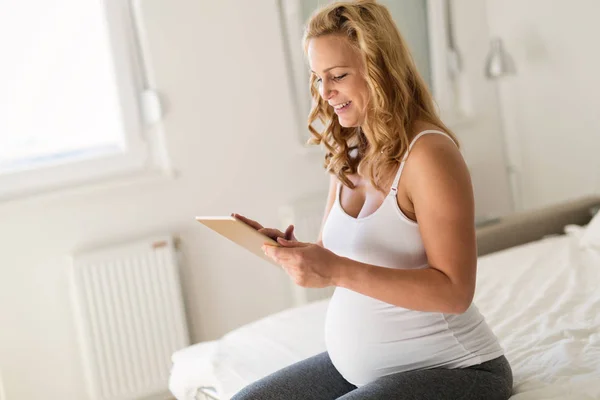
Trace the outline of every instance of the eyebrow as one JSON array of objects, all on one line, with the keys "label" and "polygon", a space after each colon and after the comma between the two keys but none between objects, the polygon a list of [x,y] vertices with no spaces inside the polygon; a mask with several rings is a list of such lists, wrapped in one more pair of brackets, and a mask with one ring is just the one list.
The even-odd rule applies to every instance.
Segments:
[{"label": "eyebrow", "polygon": [[[323,71],[325,73],[333,69],[338,68],[350,68],[347,66],[333,66],[328,68]],[[310,71],[315,74],[316,74],[316,72],[312,70]]]}]

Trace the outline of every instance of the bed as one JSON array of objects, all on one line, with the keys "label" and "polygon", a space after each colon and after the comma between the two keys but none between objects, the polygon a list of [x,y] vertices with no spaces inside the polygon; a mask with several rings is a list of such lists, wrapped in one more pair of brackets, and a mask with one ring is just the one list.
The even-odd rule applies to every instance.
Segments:
[{"label": "bed", "polygon": [[[477,232],[479,256],[477,286],[474,301],[499,339],[513,368],[514,378],[513,400],[546,399],[562,399],[577,400],[600,399],[600,290],[596,290],[600,284],[600,213],[590,221],[600,205],[600,197],[589,197],[529,212],[516,214],[478,227]],[[218,340],[199,343],[174,353],[169,385],[172,393],[179,400],[227,400],[244,386],[285,366],[325,350],[323,334],[325,313],[329,299],[322,299],[276,313],[231,331]],[[590,239],[590,227],[596,227],[595,238]]]}]

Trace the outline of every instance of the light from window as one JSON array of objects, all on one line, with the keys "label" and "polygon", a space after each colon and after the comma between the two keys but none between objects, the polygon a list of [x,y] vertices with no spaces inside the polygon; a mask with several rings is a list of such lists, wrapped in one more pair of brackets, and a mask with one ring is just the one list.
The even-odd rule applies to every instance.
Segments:
[{"label": "light from window", "polygon": [[4,0],[0,5],[0,50],[2,54],[0,65],[0,174],[42,167],[123,152],[126,145],[123,122],[104,10],[101,0],[86,1],[78,0]]}]

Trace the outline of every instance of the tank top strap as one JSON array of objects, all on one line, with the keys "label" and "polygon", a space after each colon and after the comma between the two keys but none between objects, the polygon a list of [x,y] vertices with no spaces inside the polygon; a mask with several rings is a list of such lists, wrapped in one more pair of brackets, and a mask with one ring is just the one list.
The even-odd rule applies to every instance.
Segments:
[{"label": "tank top strap", "polygon": [[451,139],[447,133],[437,130],[425,130],[416,135],[411,142],[409,146],[402,159],[394,180],[390,191],[389,195],[396,195],[399,182],[404,166],[406,160],[412,148],[418,139],[422,136],[426,134],[434,133],[443,135]]}]

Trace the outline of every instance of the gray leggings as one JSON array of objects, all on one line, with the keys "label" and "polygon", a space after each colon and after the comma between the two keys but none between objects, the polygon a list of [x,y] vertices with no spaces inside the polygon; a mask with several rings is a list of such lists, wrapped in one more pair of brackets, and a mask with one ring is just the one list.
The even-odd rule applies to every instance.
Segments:
[{"label": "gray leggings", "polygon": [[344,379],[332,364],[327,351],[286,367],[249,385],[233,396],[231,400],[332,400],[336,399],[349,400],[364,399],[409,400],[507,400],[511,395],[513,380],[511,367],[504,356],[471,367],[455,369],[440,368],[402,372],[385,376],[358,388]]}]

